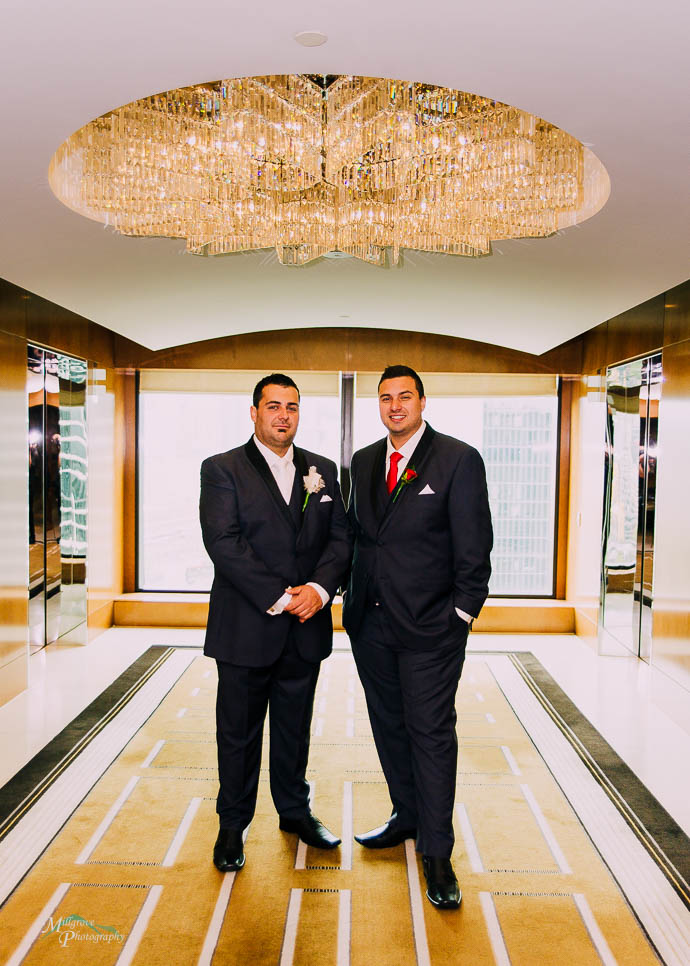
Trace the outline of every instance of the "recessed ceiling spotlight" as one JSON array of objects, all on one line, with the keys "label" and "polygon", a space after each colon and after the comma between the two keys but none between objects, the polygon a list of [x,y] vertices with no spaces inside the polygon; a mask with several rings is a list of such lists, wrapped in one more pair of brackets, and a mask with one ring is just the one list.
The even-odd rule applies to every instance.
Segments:
[{"label": "recessed ceiling spotlight", "polygon": [[320,46],[326,43],[328,39],[327,35],[319,31],[303,31],[295,34],[294,38],[296,42],[305,47],[313,47]]}]

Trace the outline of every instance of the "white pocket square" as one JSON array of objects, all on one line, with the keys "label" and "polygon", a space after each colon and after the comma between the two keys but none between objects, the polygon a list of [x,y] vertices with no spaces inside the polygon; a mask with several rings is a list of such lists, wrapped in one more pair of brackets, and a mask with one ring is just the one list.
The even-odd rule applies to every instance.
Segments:
[{"label": "white pocket square", "polygon": [[321,498],[320,502],[332,502],[332,498],[328,495],[324,494]]},{"label": "white pocket square", "polygon": [[419,490],[419,496],[423,495],[427,495],[434,494],[435,492],[430,486],[428,483],[420,492]]}]

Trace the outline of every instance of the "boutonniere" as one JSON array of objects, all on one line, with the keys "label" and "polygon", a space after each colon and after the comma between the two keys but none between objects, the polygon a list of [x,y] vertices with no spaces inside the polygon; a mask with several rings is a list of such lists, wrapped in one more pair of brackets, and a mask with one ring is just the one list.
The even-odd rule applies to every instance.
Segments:
[{"label": "boutonniere", "polygon": [[310,466],[308,475],[302,477],[306,493],[302,509],[303,513],[306,509],[310,495],[318,492],[325,487],[325,482],[322,477],[317,471],[315,466]]},{"label": "boutonniere", "polygon": [[417,478],[418,475],[413,466],[408,466],[403,472],[394,492],[393,499],[393,503],[397,499],[403,487],[407,485]]}]

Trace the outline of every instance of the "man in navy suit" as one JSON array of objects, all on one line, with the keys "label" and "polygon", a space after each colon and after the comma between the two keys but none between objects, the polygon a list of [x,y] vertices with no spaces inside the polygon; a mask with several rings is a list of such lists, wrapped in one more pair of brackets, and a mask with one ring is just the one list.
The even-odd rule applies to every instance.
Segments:
[{"label": "man in navy suit", "polygon": [[436,432],[421,418],[426,402],[421,377],[407,366],[390,366],[379,381],[379,409],[388,437],[355,453],[351,465],[351,495],[348,513],[355,537],[354,559],[342,614],[366,697],[373,734],[393,805],[392,815],[383,826],[354,838],[366,848],[389,848],[413,837],[422,856],[429,900],[439,908],[458,908],[462,896],[450,861],[454,840],[452,820],[456,786],[457,750],[455,700],[471,621],[478,616],[488,593],[492,528],[483,460],[477,450],[460,440]]},{"label": "man in navy suit", "polygon": [[217,660],[218,675],[216,715],[220,788],[217,801],[220,829],[212,857],[220,871],[238,870],[244,865],[243,831],[253,818],[258,788],[264,719],[268,708],[270,723],[270,788],[282,830],[295,833],[310,846],[331,849],[340,843],[310,811],[306,773],[313,702],[320,663],[332,650],[331,600],[348,570],[351,556],[351,539],[333,461],[292,445],[299,423],[300,394],[292,378],[274,373],[257,383],[250,412],[256,432],[245,445],[204,460],[201,469],[200,518],[204,544],[215,567],[204,652]]}]

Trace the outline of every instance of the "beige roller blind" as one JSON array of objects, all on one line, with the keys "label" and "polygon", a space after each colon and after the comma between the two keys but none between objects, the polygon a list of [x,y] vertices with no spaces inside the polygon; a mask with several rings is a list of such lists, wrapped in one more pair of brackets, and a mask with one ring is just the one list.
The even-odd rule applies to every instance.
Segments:
[{"label": "beige roller blind", "polygon": [[[445,397],[545,396],[556,396],[558,389],[558,377],[554,375],[515,374],[451,373],[432,373],[420,372],[426,396],[430,398]],[[380,373],[356,373],[356,395],[362,397],[374,397],[378,395],[377,389]]]},{"label": "beige roller blind", "polygon": [[[268,373],[264,371],[244,370],[179,370],[169,369],[163,370],[147,369],[140,372],[140,391],[152,392],[229,393],[251,396],[254,386]],[[318,396],[339,395],[339,372],[309,372],[291,371],[286,373],[295,381],[302,395],[314,395]]]}]

